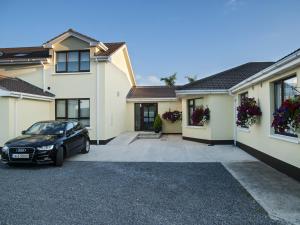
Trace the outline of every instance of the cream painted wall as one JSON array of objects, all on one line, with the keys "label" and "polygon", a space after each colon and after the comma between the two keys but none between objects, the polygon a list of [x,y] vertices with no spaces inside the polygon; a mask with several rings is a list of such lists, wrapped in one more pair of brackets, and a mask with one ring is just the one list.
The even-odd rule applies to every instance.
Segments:
[{"label": "cream painted wall", "polygon": [[[182,98],[182,107],[183,115],[182,126],[183,136],[188,137],[200,139],[213,140],[233,140],[233,97],[225,94],[221,95],[207,95],[186,97]],[[187,99],[197,98],[198,97],[203,97],[204,105],[209,107],[210,111],[210,121],[202,127],[196,126],[188,126],[187,103]]]},{"label": "cream painted wall", "polygon": [[[162,114],[170,110],[172,111],[177,110],[181,112],[182,108],[181,107],[181,101],[177,100],[179,101],[166,101],[168,102],[162,101],[156,101],[152,103],[158,103],[158,113],[162,118]],[[162,132],[165,133],[182,133],[182,128],[181,123],[182,122],[178,121],[174,123],[169,122],[162,119],[163,124],[162,125]],[[127,121],[126,125],[128,131],[133,131],[135,130],[134,125],[134,102],[127,102]],[[139,102],[135,102],[138,103],[142,103],[143,101]]]},{"label": "cream painted wall", "polygon": [[41,88],[43,88],[43,78],[42,73],[43,75],[42,69],[42,65],[33,65],[35,66],[29,65],[20,65],[18,66],[0,66],[0,75],[2,75],[10,77],[18,77],[32,84]]},{"label": "cream painted wall", "polygon": [[181,101],[171,101],[169,102],[158,102],[158,114],[160,114],[163,123],[162,128],[162,132],[165,133],[182,133],[182,125],[181,121],[177,121],[174,123],[172,123],[163,119],[162,116],[165,112],[169,111],[173,111],[176,110],[182,112]]},{"label": "cream painted wall", "polygon": [[22,130],[26,129],[36,122],[46,120],[50,120],[54,119],[54,115],[51,113],[51,109],[53,106],[54,102],[44,101],[40,101],[27,99],[23,99],[6,97],[0,97],[0,106],[1,108],[0,112],[1,120],[0,118],[1,124],[0,135],[0,147],[8,140],[20,135]]},{"label": "cream painted wall", "polygon": [[273,131],[271,125],[273,118],[272,114],[274,110],[273,103],[273,81],[295,74],[297,74],[298,82],[298,86],[300,86],[300,68],[299,68],[277,75],[276,78],[271,79],[258,84],[250,88],[241,91],[235,95],[235,98],[238,102],[238,94],[248,91],[249,97],[254,97],[259,104],[261,108],[262,112],[262,116],[258,124],[253,125],[247,132],[243,129],[237,128],[237,141],[256,149],[269,155],[273,157],[300,168],[300,145],[295,143],[288,142],[283,140],[278,140],[269,136],[273,134]]},{"label": "cream painted wall", "polygon": [[191,96],[193,97],[186,98],[182,98],[182,134],[184,137],[188,137],[193,138],[211,140],[212,138],[211,131],[211,127],[209,123],[201,127],[202,126],[189,126],[188,123],[187,99],[190,99],[198,97],[203,97],[203,102],[204,106],[207,106],[209,104],[209,100],[210,96]]},{"label": "cream painted wall", "polygon": [[131,87],[131,85],[128,79],[127,74],[114,64],[109,62],[105,64],[105,108],[104,106],[105,112],[105,126],[104,135],[105,139],[108,139],[114,137],[127,130],[127,125],[128,115],[126,101],[126,97]]}]

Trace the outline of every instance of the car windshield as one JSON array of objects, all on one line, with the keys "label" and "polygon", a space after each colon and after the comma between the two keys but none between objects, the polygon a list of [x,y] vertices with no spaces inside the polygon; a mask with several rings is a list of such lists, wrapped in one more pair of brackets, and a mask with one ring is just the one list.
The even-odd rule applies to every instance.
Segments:
[{"label": "car windshield", "polygon": [[64,133],[66,124],[65,123],[47,122],[40,122],[33,125],[27,130],[26,130],[25,134],[32,135],[57,135],[62,134]]}]

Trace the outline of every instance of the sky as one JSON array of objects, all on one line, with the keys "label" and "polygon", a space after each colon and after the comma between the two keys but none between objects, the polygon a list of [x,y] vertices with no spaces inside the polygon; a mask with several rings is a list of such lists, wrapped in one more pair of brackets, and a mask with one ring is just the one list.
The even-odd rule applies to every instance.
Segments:
[{"label": "sky", "polygon": [[273,61],[278,59],[300,47],[300,31],[299,27],[300,15],[300,0],[183,0],[179,1],[173,0],[130,0],[118,1],[114,0],[106,1],[81,0],[66,1],[60,0],[42,1],[0,0],[0,47],[37,46],[70,28],[104,42],[123,41],[127,43],[132,64],[138,85],[157,85],[162,84],[160,78],[177,72],[177,84],[187,83],[186,76],[197,76],[198,79],[250,61]]}]

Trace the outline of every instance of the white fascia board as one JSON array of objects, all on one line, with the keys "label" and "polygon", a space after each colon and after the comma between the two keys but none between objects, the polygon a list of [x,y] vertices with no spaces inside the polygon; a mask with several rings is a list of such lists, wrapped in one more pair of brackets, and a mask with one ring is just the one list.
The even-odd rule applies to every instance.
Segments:
[{"label": "white fascia board", "polygon": [[39,95],[31,94],[20,92],[9,92],[9,95],[6,97],[14,97],[21,98],[32,99],[36,100],[51,101],[55,100],[55,98],[53,97],[43,96]]},{"label": "white fascia board", "polygon": [[90,46],[96,46],[100,43],[99,42],[91,41],[92,40],[88,38],[78,34],[71,31],[70,31],[66,33],[43,45],[44,48],[52,48],[54,44],[58,43],[70,37],[71,36],[75,37],[85,42],[89,43]]},{"label": "white fascia board", "polygon": [[17,64],[29,64],[44,63],[44,64],[48,63],[48,60],[44,58],[39,58],[35,59],[16,59],[4,60],[6,59],[0,60],[0,65],[4,65]]},{"label": "white fascia board", "polygon": [[224,89],[209,89],[211,90],[207,89],[209,90],[176,90],[175,92],[177,96],[193,95],[202,94],[229,94],[228,90]]},{"label": "white fascia board", "polygon": [[102,42],[97,42],[99,43],[95,44],[105,51],[109,50],[108,49],[108,47]]},{"label": "white fascia board", "polygon": [[300,65],[300,50],[290,56],[282,60],[277,62],[269,67],[257,73],[245,80],[236,85],[229,89],[230,92],[235,93],[242,89],[247,88],[250,86],[265,80],[272,78],[272,76],[276,75],[279,73],[292,68]]},{"label": "white fascia board", "polygon": [[136,103],[145,102],[163,102],[176,101],[179,99],[175,98],[129,98],[128,97],[127,102],[138,102]]},{"label": "white fascia board", "polygon": [[5,97],[10,96],[10,92],[6,90],[0,89],[0,97]]}]

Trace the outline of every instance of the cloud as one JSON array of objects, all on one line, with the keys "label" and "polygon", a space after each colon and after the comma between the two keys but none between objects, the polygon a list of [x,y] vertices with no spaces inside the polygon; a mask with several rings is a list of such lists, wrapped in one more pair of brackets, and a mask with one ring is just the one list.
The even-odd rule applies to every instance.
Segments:
[{"label": "cloud", "polygon": [[160,81],[160,78],[154,75],[143,76],[141,75],[136,75],[137,86],[138,85],[160,85],[164,84]]},{"label": "cloud", "polygon": [[227,0],[226,5],[226,6],[232,10],[236,10],[241,4],[242,3],[241,0]]}]

